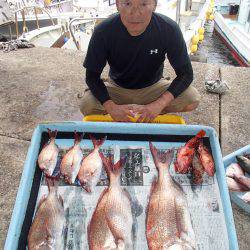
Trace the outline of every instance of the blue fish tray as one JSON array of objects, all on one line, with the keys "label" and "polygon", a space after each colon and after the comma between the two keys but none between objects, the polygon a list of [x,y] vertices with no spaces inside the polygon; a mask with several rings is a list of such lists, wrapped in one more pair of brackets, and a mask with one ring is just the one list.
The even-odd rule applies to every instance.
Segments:
[{"label": "blue fish tray", "polygon": [[62,123],[48,123],[38,125],[34,131],[29,149],[27,155],[22,175],[10,224],[5,244],[5,250],[26,249],[28,231],[31,225],[36,203],[42,173],[37,164],[38,155],[42,147],[48,140],[48,136],[47,129],[58,130],[57,139],[72,139],[75,130],[78,132],[91,133],[98,137],[102,137],[107,134],[107,139],[118,145],[122,141],[124,144],[127,140],[130,146],[133,141],[146,142],[150,141],[155,142],[166,142],[171,145],[171,143],[185,143],[195,135],[202,129],[206,131],[206,136],[203,142],[211,149],[216,168],[216,176],[220,192],[221,201],[224,213],[227,230],[228,242],[229,248],[233,250],[238,250],[238,245],[230,199],[225,177],[225,172],[218,137],[215,130],[211,127],[196,125],[181,125],[159,124],[115,123],[104,122],[100,123],[92,122],[66,122]]},{"label": "blue fish tray", "polygon": [[[234,152],[224,157],[223,160],[224,165],[225,169],[232,163],[236,163],[237,161],[236,156],[238,155],[242,155],[245,153],[250,153],[250,144],[246,146],[242,148],[241,148]],[[242,200],[242,198],[241,197],[247,192],[230,192],[231,198],[233,202],[248,213],[250,214],[250,204],[248,204]]]}]

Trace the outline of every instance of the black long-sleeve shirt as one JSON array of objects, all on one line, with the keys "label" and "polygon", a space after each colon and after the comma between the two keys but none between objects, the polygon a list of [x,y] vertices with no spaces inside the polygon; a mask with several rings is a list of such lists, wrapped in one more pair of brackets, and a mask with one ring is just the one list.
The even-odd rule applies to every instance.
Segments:
[{"label": "black long-sleeve shirt", "polygon": [[181,94],[191,83],[193,79],[193,72],[189,57],[187,53],[186,45],[181,32],[177,24],[169,18],[159,14],[153,13],[150,23],[144,32],[138,36],[131,36],[127,31],[125,27],[122,23],[119,14],[109,18],[96,27],[89,44],[88,51],[84,63],[86,70],[86,82],[92,93],[102,104],[110,98],[106,88],[100,76],[107,61],[110,66],[109,76],[113,79],[116,84],[124,88],[133,89],[138,89],[147,87],[155,83],[160,80],[163,74],[163,67],[166,56],[175,71],[177,76],[173,81],[168,89],[175,97]]}]

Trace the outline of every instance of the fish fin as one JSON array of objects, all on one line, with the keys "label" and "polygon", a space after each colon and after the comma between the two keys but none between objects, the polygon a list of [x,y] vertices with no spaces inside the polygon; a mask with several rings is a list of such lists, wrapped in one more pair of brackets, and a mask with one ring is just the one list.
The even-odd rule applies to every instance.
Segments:
[{"label": "fish fin", "polygon": [[158,151],[154,145],[153,146],[152,142],[149,142],[149,146],[153,159],[155,164],[158,160]]},{"label": "fish fin", "polygon": [[180,198],[175,198],[175,207],[177,223],[178,233],[177,231],[178,237],[178,238],[182,239],[183,236],[187,236],[188,233],[192,240],[193,238],[194,240],[194,233],[190,215],[186,199],[181,198],[179,197]]},{"label": "fish fin", "polygon": [[152,194],[156,186],[158,178],[155,176],[154,177],[151,185],[150,192],[150,196]]},{"label": "fish fin", "polygon": [[58,198],[62,206],[63,207],[64,207],[64,203],[63,199],[61,195],[59,195]]},{"label": "fish fin", "polygon": [[112,173],[116,175],[120,174],[122,170],[123,165],[125,162],[125,158],[121,158],[119,161],[114,164],[113,163],[113,157],[114,156],[110,155],[107,157],[106,158],[102,152],[99,152],[99,154],[101,158],[105,169],[108,175],[110,176],[111,172]]},{"label": "fish fin", "polygon": [[92,191],[91,187],[85,184],[86,185],[82,184],[81,183],[81,187],[88,193],[92,193]]},{"label": "fish fin", "polygon": [[121,173],[123,165],[125,162],[125,158],[121,158],[118,162],[116,162],[113,166],[112,172],[117,173],[115,174]]},{"label": "fish fin", "polygon": [[165,162],[169,167],[174,157],[174,151],[172,147],[171,149],[169,149],[164,152],[164,158]]},{"label": "fish fin", "polygon": [[82,139],[84,135],[84,133],[82,133],[79,135],[76,131],[75,129],[74,134],[74,145],[78,144],[78,142],[79,144]]},{"label": "fish fin", "polygon": [[56,137],[58,130],[55,130],[53,131],[48,128],[48,130],[47,128],[50,139],[56,138]]},{"label": "fish fin", "polygon": [[97,206],[101,201],[108,190],[107,186],[102,192],[99,198],[98,199],[96,207],[97,207]]},{"label": "fish fin", "polygon": [[106,173],[110,173],[110,169],[111,171],[110,166],[114,165],[113,164],[113,157],[114,156],[110,155],[107,157],[106,158],[102,152],[99,152],[99,154],[101,158],[106,171],[108,172]]},{"label": "fish fin", "polygon": [[107,137],[106,135],[104,138],[98,140],[94,138],[94,136],[90,134],[89,136],[92,141],[92,142],[94,146],[94,148],[100,148],[103,144],[105,141]]},{"label": "fish fin", "polygon": [[179,189],[179,191],[180,191],[186,195],[186,194],[181,184],[178,182],[173,178],[172,179],[177,189]]},{"label": "fish fin", "polygon": [[133,202],[131,197],[128,191],[126,190],[128,189],[123,188],[124,194],[126,195],[132,205],[132,201]]},{"label": "fish fin", "polygon": [[150,202],[149,202],[156,186],[157,182],[157,178],[158,177],[154,176],[153,181],[152,181],[150,190],[147,204],[145,211],[146,215],[146,231],[151,232],[152,228],[153,227],[149,224],[148,223],[148,218],[149,210]]},{"label": "fish fin", "polygon": [[169,167],[173,159],[174,155],[174,151],[173,149],[169,149],[164,152],[160,152],[152,143],[153,142],[149,142],[149,146],[154,162],[156,167],[158,168],[158,162],[163,163],[167,165]]}]

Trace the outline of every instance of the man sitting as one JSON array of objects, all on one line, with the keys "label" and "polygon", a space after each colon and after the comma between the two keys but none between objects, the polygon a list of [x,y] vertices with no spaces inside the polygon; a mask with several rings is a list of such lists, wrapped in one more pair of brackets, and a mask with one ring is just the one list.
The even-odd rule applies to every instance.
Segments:
[{"label": "man sitting", "polygon": [[[154,12],[157,4],[157,0],[117,0],[116,4],[119,14],[114,15],[101,23],[96,27],[90,41],[86,57],[84,63],[86,70],[86,82],[88,86],[81,100],[80,109],[84,115],[109,113],[115,121],[130,122],[129,116],[134,117],[139,117],[137,122],[151,122],[157,115],[172,112],[182,112],[194,110],[199,104],[200,96],[198,92],[194,87],[190,85],[193,80],[193,72],[190,60],[187,51],[186,45],[181,32],[177,24],[169,18],[163,15]],[[162,78],[163,72],[164,60],[167,57],[176,74],[176,78],[170,83],[166,80]],[[108,82],[104,82],[100,77],[107,61],[110,67]]]}]

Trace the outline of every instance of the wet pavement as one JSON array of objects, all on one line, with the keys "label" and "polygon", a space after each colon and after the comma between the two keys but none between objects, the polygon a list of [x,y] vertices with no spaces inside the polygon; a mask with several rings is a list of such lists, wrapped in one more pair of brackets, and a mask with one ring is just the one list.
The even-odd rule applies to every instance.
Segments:
[{"label": "wet pavement", "polygon": [[[0,248],[4,243],[19,183],[27,151],[33,131],[38,123],[49,121],[58,121],[81,120],[81,115],[78,108],[77,94],[82,94],[85,87],[83,80],[85,72],[82,67],[84,55],[80,52],[67,50],[40,48],[20,50],[9,53],[0,52],[0,103],[1,107],[0,112],[0,174],[1,178],[0,187],[1,192],[0,207],[0,212],[3,218],[0,223]],[[250,100],[249,95],[249,89],[250,69],[221,65],[215,65],[193,62],[194,76],[194,84],[200,92],[202,96],[201,104],[196,111],[182,114],[188,124],[201,124],[211,126],[215,128],[221,140],[222,152],[224,156],[249,143]],[[250,217],[234,205],[233,209],[240,249],[248,249],[250,244]],[[221,77],[228,82],[230,89],[225,95],[221,96],[215,94],[207,93],[204,87],[205,79],[215,80]],[[174,77],[174,72],[167,63],[164,69],[164,76]],[[103,75],[107,76],[107,67]]]}]

